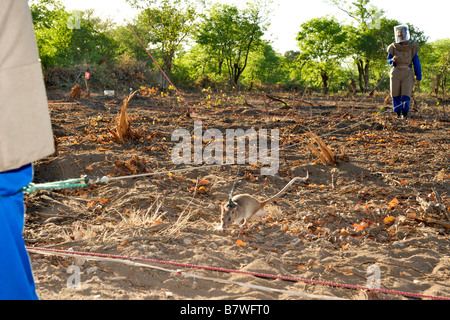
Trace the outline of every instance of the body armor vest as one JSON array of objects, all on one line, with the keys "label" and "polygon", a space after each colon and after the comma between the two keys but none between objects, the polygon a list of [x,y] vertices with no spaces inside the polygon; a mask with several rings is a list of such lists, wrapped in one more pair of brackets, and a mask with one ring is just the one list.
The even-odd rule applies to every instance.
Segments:
[{"label": "body armor vest", "polygon": [[414,57],[418,52],[418,46],[416,43],[410,42],[408,44],[404,45],[402,45],[398,43],[394,43],[390,46],[389,51],[393,56],[398,56],[396,64],[397,69],[398,68],[404,68],[411,67],[412,62]]}]

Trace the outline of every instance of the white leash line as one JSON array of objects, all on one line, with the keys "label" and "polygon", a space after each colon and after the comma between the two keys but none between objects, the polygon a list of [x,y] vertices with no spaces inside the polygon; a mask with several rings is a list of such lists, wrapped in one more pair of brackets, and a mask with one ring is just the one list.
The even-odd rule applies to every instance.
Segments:
[{"label": "white leash line", "polygon": [[102,176],[104,177],[100,178],[93,182],[93,184],[100,183],[105,183],[116,180],[129,179],[133,178],[146,177],[156,175],[166,174],[173,173],[189,171],[194,170],[206,169],[211,168],[224,166],[229,165],[235,165],[233,164],[229,164],[225,163],[223,164],[209,165],[198,167],[191,167],[187,168],[170,170],[168,171],[156,172],[140,174],[115,177]]},{"label": "white leash line", "polygon": [[228,165],[233,165],[231,164],[223,163],[225,164],[208,165],[199,167],[192,167],[180,169],[176,169],[168,171],[157,172],[141,174],[133,175],[126,176],[114,177],[109,178],[109,180],[118,180],[131,178],[140,177],[145,177],[155,175],[173,173],[195,170],[205,169],[223,166]]}]

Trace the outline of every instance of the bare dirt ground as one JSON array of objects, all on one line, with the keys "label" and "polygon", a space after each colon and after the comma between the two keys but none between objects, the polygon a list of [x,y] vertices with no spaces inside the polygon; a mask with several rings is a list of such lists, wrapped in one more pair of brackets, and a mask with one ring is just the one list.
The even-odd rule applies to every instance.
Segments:
[{"label": "bare dirt ground", "polygon": [[[280,134],[280,167],[277,175],[262,176],[258,165],[227,166],[113,181],[79,189],[42,190],[26,195],[27,216],[24,235],[28,246],[108,254],[259,273],[366,287],[373,276],[368,271],[373,264],[380,269],[380,288],[433,296],[450,297],[450,261],[449,222],[444,212],[450,209],[449,161],[450,129],[448,118],[432,97],[418,96],[408,121],[396,119],[391,112],[378,114],[386,94],[354,98],[305,96],[294,101],[292,93],[273,93],[290,106],[269,98],[265,94],[229,93],[207,91],[185,95],[194,114],[176,96],[162,95],[156,91],[134,97],[129,104],[128,112],[135,137],[127,143],[118,143],[107,128],[114,129],[114,120],[120,111],[123,97],[108,97],[94,92],[89,99],[68,100],[68,91],[49,90],[48,95],[57,153],[35,164],[35,184],[82,177],[115,177],[185,168],[190,165],[174,165],[171,159],[172,132],[181,127],[193,131],[194,120],[201,120],[205,127],[218,129],[225,134],[225,129],[278,129]],[[147,262],[148,267],[127,265],[122,263],[30,253],[39,297],[44,300],[54,299],[81,300],[105,299],[218,300],[228,299],[273,300],[312,299],[318,295],[354,300],[375,299],[404,300],[420,298],[390,293],[370,294],[365,290],[295,281],[287,281],[231,272],[222,272]],[[275,195],[293,176],[303,176],[309,171],[309,182],[298,184],[280,199],[267,207],[268,217],[249,230],[240,230],[237,226],[224,231],[214,229],[220,224],[220,204],[226,201],[235,181],[234,194],[249,193],[260,199]],[[324,165],[304,142],[308,131],[316,132],[338,156],[337,165]],[[74,288],[74,273],[67,269],[74,265],[79,267],[79,286]],[[176,269],[209,278],[198,278],[177,274]],[[261,287],[244,287],[235,282]]]}]

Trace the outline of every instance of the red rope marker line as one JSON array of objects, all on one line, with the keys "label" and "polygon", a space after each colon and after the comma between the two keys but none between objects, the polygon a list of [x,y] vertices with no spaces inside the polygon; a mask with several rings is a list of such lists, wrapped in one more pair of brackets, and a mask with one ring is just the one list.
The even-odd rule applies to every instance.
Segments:
[{"label": "red rope marker line", "polygon": [[154,263],[189,268],[199,269],[229,273],[243,274],[272,279],[277,279],[295,282],[302,282],[314,284],[345,288],[350,289],[399,295],[436,300],[450,300],[450,297],[446,297],[427,295],[402,291],[385,289],[379,289],[347,284],[300,278],[299,278],[262,273],[248,271],[236,270],[224,268],[205,266],[175,262],[158,260],[146,258],[124,256],[118,255],[72,251],[53,249],[34,247],[27,247],[28,250],[38,251],[57,254],[57,253],[76,256],[86,256],[107,258],[121,260],[137,261]]}]

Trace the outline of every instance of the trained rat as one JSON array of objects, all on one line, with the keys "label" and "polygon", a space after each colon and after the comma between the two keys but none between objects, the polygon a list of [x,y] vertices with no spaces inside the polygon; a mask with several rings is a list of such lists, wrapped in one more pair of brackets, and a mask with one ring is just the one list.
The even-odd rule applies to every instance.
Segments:
[{"label": "trained rat", "polygon": [[293,178],[285,187],[272,197],[261,202],[249,194],[242,194],[234,196],[221,207],[221,225],[218,229],[226,229],[232,224],[238,224],[242,222],[241,226],[245,225],[250,218],[255,218],[261,220],[266,214],[264,210],[264,206],[274,201],[284,194],[294,182],[299,181],[297,180],[305,181],[310,177],[308,172],[305,178],[297,177]]}]

